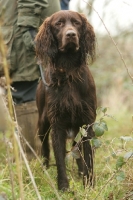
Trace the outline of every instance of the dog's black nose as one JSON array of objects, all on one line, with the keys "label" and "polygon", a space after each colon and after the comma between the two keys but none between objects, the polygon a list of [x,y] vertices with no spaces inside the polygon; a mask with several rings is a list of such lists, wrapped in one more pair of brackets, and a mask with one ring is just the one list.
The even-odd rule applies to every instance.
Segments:
[{"label": "dog's black nose", "polygon": [[66,33],[66,35],[68,38],[71,37],[75,37],[76,35],[76,33],[72,30],[68,30]]}]

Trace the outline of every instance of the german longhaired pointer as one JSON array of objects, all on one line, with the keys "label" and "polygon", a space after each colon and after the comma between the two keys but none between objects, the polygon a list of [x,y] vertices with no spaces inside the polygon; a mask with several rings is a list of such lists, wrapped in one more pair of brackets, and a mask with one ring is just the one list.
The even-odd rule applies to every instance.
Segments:
[{"label": "german longhaired pointer", "polygon": [[[50,152],[49,141],[49,133],[51,129],[52,141],[57,168],[57,172],[58,190],[66,190],[69,186],[68,179],[66,173],[65,159],[66,151],[66,140],[71,131],[73,134],[73,139],[74,139],[78,132],[81,126],[91,124],[95,121],[96,115],[96,92],[94,80],[88,67],[88,63],[93,62],[95,55],[95,36],[93,28],[84,15],[73,11],[59,11],[46,19],[41,26],[35,40],[37,56],[45,70],[43,77],[45,81],[40,81],[37,91],[37,95],[36,98],[39,115],[38,126],[39,136],[42,142],[43,155],[45,159],[45,165],[49,167],[49,156]],[[83,173],[83,181],[84,185],[88,183],[92,184],[93,176],[93,152],[89,141],[94,134],[92,127],[91,125],[87,130],[87,136],[82,138],[81,142],[78,146],[81,156],[81,157],[77,159],[78,170]],[[77,143],[73,140],[73,148]]]}]

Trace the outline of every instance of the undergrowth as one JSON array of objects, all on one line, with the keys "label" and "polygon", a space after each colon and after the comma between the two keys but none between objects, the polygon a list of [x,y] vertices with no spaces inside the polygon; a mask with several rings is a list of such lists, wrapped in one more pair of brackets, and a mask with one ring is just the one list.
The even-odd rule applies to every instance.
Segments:
[{"label": "undergrowth", "polygon": [[[72,156],[67,159],[67,172],[69,180],[70,187],[69,191],[65,192],[58,191],[59,199],[66,200],[83,200],[81,199],[90,200],[127,200],[125,199],[132,200],[133,198],[133,178],[132,157],[133,153],[132,140],[133,142],[131,113],[126,111],[121,115],[117,115],[114,117],[107,115],[107,110],[102,110],[102,115],[104,112],[104,119],[102,119],[106,124],[106,128],[102,136],[96,138],[99,142],[93,143],[95,150],[95,163],[94,167],[95,175],[95,183],[93,188],[88,186],[85,190],[82,184],[82,179],[83,178],[79,177],[77,168],[75,160]],[[7,148],[3,139],[3,135],[0,133],[0,150],[1,154],[0,159],[0,195],[5,195],[7,199],[12,200],[12,183],[14,189],[15,197],[17,199],[19,199],[19,187],[17,175],[16,166],[12,149],[12,145],[8,142],[8,146],[10,158],[12,174],[13,174],[12,181],[10,175],[9,170],[9,166],[7,160]],[[47,200],[53,200],[58,199],[45,172],[38,160],[34,158],[29,164],[39,192],[42,199]],[[24,199],[29,200],[34,200],[38,199],[30,177],[24,162],[21,160],[22,174],[24,193]],[[56,179],[57,175],[55,163],[52,150],[51,155],[50,167],[47,171],[51,179],[53,185],[57,188]],[[97,124],[102,117],[98,113]],[[8,132],[6,139],[10,142],[10,135]],[[68,146],[70,145],[70,141],[68,141]]]}]

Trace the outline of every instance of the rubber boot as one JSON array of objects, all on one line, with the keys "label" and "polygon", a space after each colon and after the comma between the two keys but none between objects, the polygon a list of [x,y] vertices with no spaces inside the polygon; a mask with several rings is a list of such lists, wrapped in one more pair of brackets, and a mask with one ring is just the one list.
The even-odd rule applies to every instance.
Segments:
[{"label": "rubber boot", "polygon": [[[30,102],[24,103],[15,105],[15,107],[17,118],[18,124],[20,128],[20,130],[25,139],[27,140],[30,145],[34,150],[37,154],[38,156],[41,155],[41,143],[39,138],[37,134],[37,127],[38,113],[35,100]],[[35,156],[31,150],[22,138],[22,145],[25,152],[27,156],[27,159],[30,160],[34,158],[35,158]]]}]

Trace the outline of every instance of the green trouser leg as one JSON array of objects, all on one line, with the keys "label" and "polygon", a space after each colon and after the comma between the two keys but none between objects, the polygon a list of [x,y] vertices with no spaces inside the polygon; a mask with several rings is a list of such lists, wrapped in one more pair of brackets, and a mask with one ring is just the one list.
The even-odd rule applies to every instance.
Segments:
[{"label": "green trouser leg", "polygon": [[[22,134],[29,144],[34,150],[37,154],[37,155],[41,155],[41,143],[39,138],[37,134],[37,127],[38,113],[35,101],[31,101],[33,102],[29,102],[15,105],[15,107],[17,118],[18,124],[20,128],[20,130]],[[28,160],[30,160],[35,157],[31,150],[25,142],[23,138],[22,141],[22,145],[27,156]]]}]

